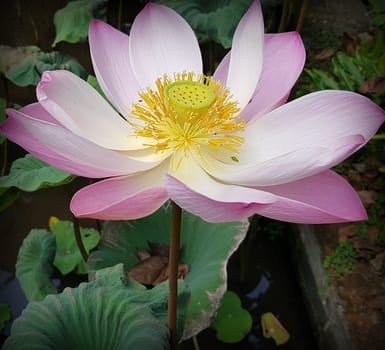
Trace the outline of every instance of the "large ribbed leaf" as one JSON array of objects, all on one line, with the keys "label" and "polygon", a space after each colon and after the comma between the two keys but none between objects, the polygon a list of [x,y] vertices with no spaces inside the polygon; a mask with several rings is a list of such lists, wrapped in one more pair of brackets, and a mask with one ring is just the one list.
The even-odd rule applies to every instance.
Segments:
[{"label": "large ribbed leaf", "polygon": [[33,229],[24,240],[18,254],[18,258],[16,266],[16,275],[28,300],[32,301],[41,300],[48,294],[55,294],[57,291],[50,278],[53,271],[53,265],[56,249],[56,244],[54,235],[46,230]]},{"label": "large ribbed leaf", "polygon": [[[11,335],[4,344],[3,350],[43,349],[62,350],[83,350],[106,349],[111,350],[130,349],[157,350],[168,349],[168,331],[165,318],[167,307],[167,286],[161,286],[148,290],[136,283],[125,279],[122,264],[117,266],[96,272],[96,278],[93,282],[83,283],[77,288],[66,288],[63,293],[49,296],[42,301],[30,303],[19,318],[14,322]],[[189,294],[184,283],[180,282],[179,289],[178,309],[182,311],[179,315],[178,323],[182,324],[184,311]]]},{"label": "large ribbed leaf", "polygon": [[[189,338],[209,326],[220,303],[222,297],[227,287],[226,265],[229,258],[243,239],[247,231],[248,223],[234,223],[210,224],[188,213],[184,213],[183,216],[181,237],[182,249],[180,256],[180,262],[189,265],[191,271],[186,275],[185,280],[191,291],[191,299],[188,305],[183,339]],[[171,224],[171,210],[162,208],[154,214],[142,219],[134,221],[116,221],[106,222],[101,242],[97,250],[92,252],[88,261],[90,271],[124,262],[126,271],[139,262],[138,251],[149,250],[148,242],[168,244]]]}]

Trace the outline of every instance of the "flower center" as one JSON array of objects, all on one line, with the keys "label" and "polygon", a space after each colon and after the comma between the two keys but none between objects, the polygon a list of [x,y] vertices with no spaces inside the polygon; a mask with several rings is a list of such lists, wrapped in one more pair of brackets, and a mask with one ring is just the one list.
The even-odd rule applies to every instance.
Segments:
[{"label": "flower center", "polygon": [[184,113],[184,111],[189,110],[196,112],[204,112],[214,103],[215,99],[215,92],[211,87],[200,82],[192,81],[187,80],[187,81],[182,80],[172,83],[166,87],[166,97],[172,107],[178,112]]},{"label": "flower center", "polygon": [[139,122],[129,121],[134,128],[136,135],[145,137],[154,140],[145,145],[155,147],[156,152],[165,152],[173,155],[173,161],[178,160],[174,165],[178,167],[182,159],[192,153],[202,157],[206,151],[211,150],[224,152],[226,158],[232,161],[237,161],[238,149],[245,139],[237,134],[245,129],[245,122],[239,119],[239,110],[237,102],[231,100],[229,91],[223,87],[221,83],[203,75],[196,76],[192,73],[184,73],[175,74],[173,80],[166,76],[156,80],[156,89],[148,89],[140,95],[142,102],[133,105],[131,117]]}]

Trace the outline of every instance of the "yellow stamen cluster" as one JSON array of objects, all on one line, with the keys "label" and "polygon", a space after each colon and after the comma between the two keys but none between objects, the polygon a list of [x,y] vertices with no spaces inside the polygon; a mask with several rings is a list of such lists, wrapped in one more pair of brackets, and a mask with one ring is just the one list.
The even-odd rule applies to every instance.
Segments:
[{"label": "yellow stamen cluster", "polygon": [[189,151],[197,152],[200,156],[202,145],[217,148],[222,148],[234,154],[238,154],[238,147],[243,143],[244,137],[234,134],[245,129],[245,122],[239,119],[239,109],[237,103],[230,100],[229,91],[223,87],[221,83],[203,75],[196,76],[192,73],[183,72],[174,75],[173,81],[167,76],[156,80],[156,90],[148,89],[140,95],[142,101],[134,105],[130,116],[139,122],[130,122],[134,128],[136,135],[153,139],[154,143],[148,145],[155,147],[156,152],[170,151],[183,151],[185,155]]}]

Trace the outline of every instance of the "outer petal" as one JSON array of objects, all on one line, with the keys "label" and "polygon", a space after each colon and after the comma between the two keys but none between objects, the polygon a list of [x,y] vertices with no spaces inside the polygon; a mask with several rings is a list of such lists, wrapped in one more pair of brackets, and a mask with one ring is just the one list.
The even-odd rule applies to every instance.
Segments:
[{"label": "outer petal", "polygon": [[269,204],[275,201],[275,196],[266,192],[244,187],[223,184],[214,180],[195,162],[186,158],[176,171],[172,171],[166,177],[166,187],[171,198],[180,206],[190,212],[201,217],[210,222],[215,222],[236,221],[245,219],[255,213],[257,209]]},{"label": "outer petal", "polygon": [[10,109],[7,110],[9,117],[1,126],[1,130],[9,139],[18,144],[35,156],[48,163],[56,167],[77,175],[88,177],[106,177],[132,173],[148,169],[157,165],[157,163],[145,162],[138,161],[122,153],[115,151],[103,148],[93,143],[74,134],[60,125],[50,122],[53,118],[38,104],[34,104],[25,107],[18,111]]},{"label": "outer petal", "polygon": [[76,134],[102,146],[107,148],[124,150],[144,148],[142,138],[131,136],[133,131],[130,125],[114,111],[112,107],[87,83],[69,71],[61,70],[43,73],[42,79],[37,88],[37,96],[40,103],[46,110],[64,126]]},{"label": "outer petal", "polygon": [[300,223],[307,223],[311,224],[341,222],[367,220],[367,215],[358,195],[346,180],[333,172],[328,170],[319,174],[296,181],[291,183],[263,188],[259,189],[267,191],[276,195],[278,200],[273,205],[261,209],[258,214],[279,220]]},{"label": "outer petal", "polygon": [[[200,217],[209,222],[222,222],[242,220],[254,214],[258,214],[283,221],[314,224],[363,220],[367,218],[365,211],[357,195],[348,183],[342,178],[330,171],[326,172],[288,184],[266,188],[247,188],[249,199],[240,200],[235,197],[231,203],[231,194],[227,200],[220,196],[216,198],[211,195],[213,191],[208,196],[205,188],[197,188],[194,183],[186,182],[168,175],[166,180],[167,188],[171,198],[184,209]],[[215,181],[210,185],[216,187],[217,191],[226,193],[226,187],[235,188],[236,186],[227,186]],[[260,203],[261,193],[270,194],[275,200],[268,203]],[[238,187],[239,191],[245,191],[244,187]]]},{"label": "outer petal", "polygon": [[177,72],[189,71],[197,73],[202,73],[202,61],[199,46],[194,33],[185,20],[174,11],[162,5],[150,3],[149,2],[136,18],[131,28],[129,46],[129,52],[131,64],[137,80],[142,88],[154,86],[156,79],[162,77],[165,73],[171,77]]},{"label": "outer petal", "polygon": [[297,32],[288,32],[290,33],[272,34],[265,34],[265,40],[263,66],[261,76],[250,102],[241,113],[244,120],[249,121],[250,119],[259,117],[285,103],[293,86],[302,72],[306,57],[305,49],[300,36]]},{"label": "outer petal", "polygon": [[103,220],[127,220],[140,218],[149,215],[158,209],[168,199],[168,195],[164,185],[164,179],[165,165],[162,165],[149,171],[131,176],[127,176],[107,179],[96,183],[86,187],[77,192],[72,199],[70,207],[75,216],[80,217],[95,218]]},{"label": "outer petal", "polygon": [[[250,101],[241,113],[242,118],[247,121],[260,116],[276,108],[286,102],[292,88],[302,71],[305,62],[306,54],[305,49],[299,34],[295,32],[287,32],[289,33],[271,34],[265,34],[264,39],[263,66],[260,78]],[[221,81],[223,85],[226,84],[230,59],[230,51],[223,59],[217,68],[214,74],[214,79]]]},{"label": "outer petal", "polygon": [[132,71],[129,59],[129,37],[111,26],[99,20],[93,20],[90,25],[89,34],[89,43],[94,70],[99,83],[105,94],[123,116],[127,117],[131,109],[131,104],[139,99],[138,93],[140,88]]},{"label": "outer petal", "polygon": [[264,27],[262,11],[259,1],[255,0],[247,12],[242,18],[234,34],[230,58],[228,74],[226,85],[230,90],[233,96],[239,103],[241,110],[247,105],[256,87],[262,70],[263,60]]},{"label": "outer petal", "polygon": [[226,182],[250,186],[271,186],[294,181],[309,176],[327,169],[339,163],[365,144],[377,130],[385,118],[385,113],[381,108],[365,97],[351,92],[330,90],[317,92],[305,96],[284,105],[249,124],[245,134],[245,142],[238,157],[239,163],[226,163],[213,160],[204,164],[206,169],[212,176]]}]

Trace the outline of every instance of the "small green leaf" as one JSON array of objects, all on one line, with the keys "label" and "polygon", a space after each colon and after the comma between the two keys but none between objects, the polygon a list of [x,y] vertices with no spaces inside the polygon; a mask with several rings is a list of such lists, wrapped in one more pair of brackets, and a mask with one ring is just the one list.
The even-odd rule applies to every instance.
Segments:
[{"label": "small green leaf", "polygon": [[16,265],[16,275],[28,300],[35,301],[44,299],[46,295],[58,293],[56,289],[53,285],[50,277],[53,271],[53,262],[56,249],[55,238],[49,231],[33,229],[24,240],[18,254],[17,264]]},{"label": "small green leaf", "polygon": [[10,187],[12,188],[0,188],[0,213],[12,205],[16,200],[18,196],[20,191],[16,188],[14,187]]},{"label": "small green leaf", "polygon": [[9,175],[0,177],[0,187],[16,187],[24,191],[31,192],[43,188],[59,186],[71,182],[74,178],[74,176],[63,171],[50,166],[29,154],[14,161],[11,167]]},{"label": "small green leaf", "polygon": [[191,1],[179,0],[157,0],[157,2],[164,4],[172,8],[182,16],[191,26],[198,37],[199,41],[204,42],[208,40],[212,40],[220,44],[225,48],[230,48],[232,43],[232,39],[235,29],[244,13],[247,11],[252,1],[250,0],[235,0],[207,1],[195,0]]},{"label": "small green leaf", "polygon": [[[19,318],[14,322],[11,335],[6,341],[2,350],[16,350],[44,349],[58,350],[77,349],[85,350],[104,349],[113,350],[126,349],[159,350],[169,349],[167,317],[168,284],[162,284],[150,290],[140,286],[132,288],[133,281],[127,281],[121,264],[110,268],[97,271],[95,280],[88,283],[82,283],[78,288],[66,288],[61,294],[49,296],[40,302],[30,303]],[[178,315],[177,324],[181,327],[189,295],[188,289],[183,281],[178,282]]]},{"label": "small green leaf", "polygon": [[[89,271],[82,257],[76,242],[73,225],[70,221],[58,221],[51,225],[51,229],[56,238],[56,254],[54,262],[54,266],[58,268],[61,273],[65,275],[77,268],[76,272],[79,274],[85,274]],[[100,239],[100,235],[95,229],[80,228],[80,233],[82,238],[82,242],[88,254],[92,249],[96,247]]]},{"label": "small green leaf", "polygon": [[107,0],[81,0],[77,1],[70,1],[66,6],[55,13],[54,20],[56,31],[56,36],[52,45],[54,47],[58,43],[62,41],[73,43],[85,40],[87,38],[90,21],[95,17],[100,19],[104,19],[105,8]]},{"label": "small green leaf", "polygon": [[0,332],[3,329],[7,321],[9,321],[11,318],[11,313],[9,305],[1,303],[0,304]]},{"label": "small green leaf", "polygon": [[[189,266],[190,270],[184,279],[191,291],[191,299],[188,306],[184,330],[183,339],[187,339],[209,326],[226,289],[227,277],[226,265],[228,260],[245,236],[248,226],[248,222],[235,222],[216,224],[210,224],[197,217],[185,212],[182,221],[181,245],[180,262]],[[126,271],[139,262],[138,251],[149,250],[148,242],[163,244],[169,244],[169,239],[171,227],[171,210],[167,208],[161,208],[153,214],[142,219],[134,221],[114,221],[106,222],[103,231],[103,238],[98,248],[92,252],[88,260],[90,272],[109,266],[113,266],[119,263],[123,263]],[[167,285],[167,281],[160,284]]]},{"label": "small green leaf", "polygon": [[74,58],[68,55],[63,54],[59,52],[52,52],[48,53],[40,52],[24,60],[20,65],[10,68],[5,72],[5,76],[15,84],[19,86],[37,85],[41,78],[42,72],[49,70],[55,70],[62,69],[70,71],[82,78],[86,80],[87,73],[78,61]]},{"label": "small green leaf", "polygon": [[226,291],[221,302],[216,318],[210,326],[216,330],[217,338],[221,341],[227,343],[235,343],[240,341],[250,332],[252,325],[252,318],[249,312],[242,307],[239,296],[235,293],[230,291]]}]

